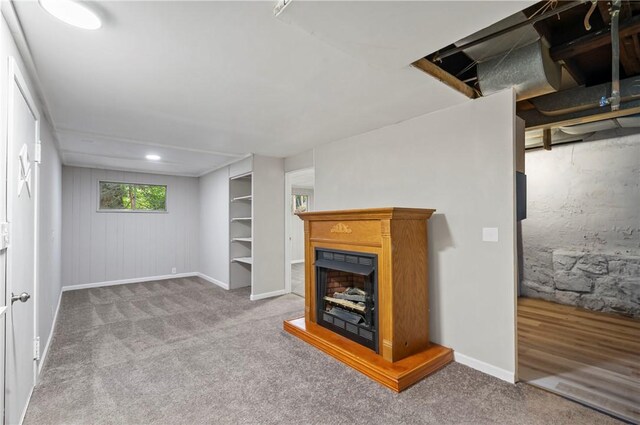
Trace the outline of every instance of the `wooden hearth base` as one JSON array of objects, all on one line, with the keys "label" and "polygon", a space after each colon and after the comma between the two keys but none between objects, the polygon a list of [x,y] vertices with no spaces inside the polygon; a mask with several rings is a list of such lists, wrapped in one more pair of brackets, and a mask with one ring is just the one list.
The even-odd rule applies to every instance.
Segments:
[{"label": "wooden hearth base", "polygon": [[302,318],[284,321],[284,330],[310,344],[340,361],[364,374],[375,381],[397,392],[402,391],[434,372],[453,361],[453,350],[433,343],[423,351],[392,363],[387,361],[367,348],[312,322],[307,322]]}]

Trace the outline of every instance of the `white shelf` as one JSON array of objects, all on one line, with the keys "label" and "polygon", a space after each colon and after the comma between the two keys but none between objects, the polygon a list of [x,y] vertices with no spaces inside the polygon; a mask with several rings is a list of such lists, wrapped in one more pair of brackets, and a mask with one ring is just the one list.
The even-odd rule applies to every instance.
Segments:
[{"label": "white shelf", "polygon": [[251,243],[252,242],[252,238],[248,237],[246,238],[234,238],[230,241],[235,242],[247,242]]},{"label": "white shelf", "polygon": [[231,202],[246,201],[251,201],[252,199],[252,195],[246,195],[248,196],[244,196],[236,197],[231,199]]},{"label": "white shelf", "polygon": [[251,221],[252,219],[252,217],[236,217],[231,219],[232,222],[237,221]]},{"label": "white shelf", "polygon": [[230,287],[233,289],[245,286],[250,286],[253,280],[252,265],[253,261],[252,254],[252,226],[253,228],[252,213],[253,208],[252,175],[250,171],[241,175],[237,175],[230,178],[229,183],[229,256],[230,260],[229,267],[229,275]]},{"label": "white shelf", "polygon": [[250,180],[252,176],[252,174],[251,172],[236,176],[230,178],[230,180],[239,180],[241,179]]},{"label": "white shelf", "polygon": [[236,257],[238,258],[234,258],[230,261],[235,262],[236,262],[252,265],[253,260],[252,257]]}]

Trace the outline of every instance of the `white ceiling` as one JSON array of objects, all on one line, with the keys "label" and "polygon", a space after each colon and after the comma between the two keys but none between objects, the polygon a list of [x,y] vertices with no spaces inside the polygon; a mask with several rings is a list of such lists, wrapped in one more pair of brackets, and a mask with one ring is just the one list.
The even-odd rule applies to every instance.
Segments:
[{"label": "white ceiling", "polygon": [[[140,1],[89,2],[104,18],[104,26],[98,31],[81,31],[58,21],[32,1],[14,3],[35,63],[43,92],[66,164],[190,175],[198,175],[248,153],[278,156],[294,155],[320,144],[361,133],[466,101],[465,97],[434,79],[408,66],[411,62],[526,7],[535,2],[308,2],[294,0],[277,19],[272,12],[275,2]],[[142,158],[152,151],[162,154],[163,163],[150,163]]]}]

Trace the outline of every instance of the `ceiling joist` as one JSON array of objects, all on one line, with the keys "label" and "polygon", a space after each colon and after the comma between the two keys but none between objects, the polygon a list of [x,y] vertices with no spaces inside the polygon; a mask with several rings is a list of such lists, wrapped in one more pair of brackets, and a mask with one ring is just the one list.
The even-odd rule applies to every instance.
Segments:
[{"label": "ceiling joist", "polygon": [[[607,28],[579,38],[570,42],[551,48],[550,53],[551,58],[555,61],[566,60],[582,54],[587,53],[599,47],[606,46],[611,44],[611,31]],[[619,33],[621,38],[631,36],[640,33],[640,15],[625,23],[621,24]]]},{"label": "ceiling joist", "polygon": [[457,91],[472,99],[478,98],[478,93],[472,88],[454,76],[444,70],[427,59],[423,58],[414,62],[412,65],[413,66],[430,75]]}]

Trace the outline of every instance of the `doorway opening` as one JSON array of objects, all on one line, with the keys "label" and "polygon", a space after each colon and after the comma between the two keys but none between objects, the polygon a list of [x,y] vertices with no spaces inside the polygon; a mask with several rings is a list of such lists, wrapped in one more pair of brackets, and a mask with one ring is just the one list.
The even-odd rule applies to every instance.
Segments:
[{"label": "doorway opening", "polygon": [[285,287],[288,292],[304,297],[305,293],[305,279],[304,222],[295,214],[314,210],[314,189],[315,173],[313,168],[308,168],[287,173],[285,177],[285,196],[286,220],[285,224],[286,232],[285,263]]},{"label": "doorway opening", "polygon": [[538,147],[534,134],[528,133],[526,157],[527,189],[527,219],[522,221],[522,276],[518,306],[518,375],[522,381],[548,390],[634,423],[640,420],[638,405],[640,398],[640,257],[638,162],[640,155],[640,132],[635,128],[626,128],[615,119],[562,128],[558,131],[574,137],[554,139],[548,150]]}]

